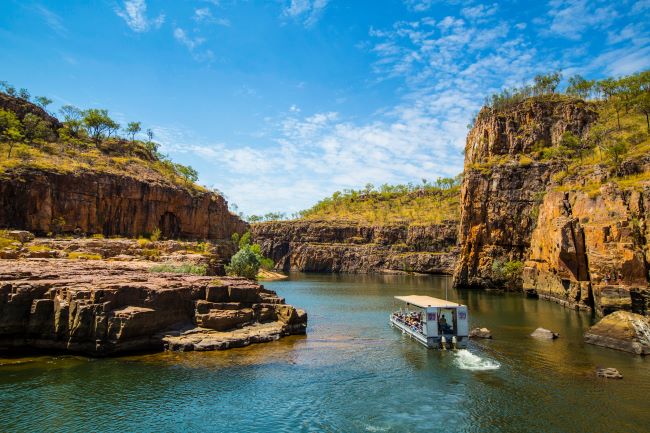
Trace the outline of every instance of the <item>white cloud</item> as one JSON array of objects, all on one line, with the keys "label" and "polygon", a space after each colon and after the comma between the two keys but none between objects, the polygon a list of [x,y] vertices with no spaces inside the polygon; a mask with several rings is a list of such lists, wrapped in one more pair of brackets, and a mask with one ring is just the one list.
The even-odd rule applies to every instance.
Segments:
[{"label": "white cloud", "polygon": [[551,0],[549,3],[550,9],[548,14],[551,19],[549,31],[550,33],[574,40],[579,40],[585,31],[591,29],[602,29],[607,28],[618,15],[617,11],[609,3],[596,0]]},{"label": "white cloud", "polygon": [[195,9],[194,13],[193,20],[197,22],[214,23],[225,27],[229,27],[231,23],[228,19],[220,17],[215,17],[207,6],[203,8],[199,8]]},{"label": "white cloud", "polygon": [[41,5],[36,5],[34,8],[37,13],[42,17],[50,28],[55,32],[62,36],[66,36],[68,31],[61,17],[45,7]]},{"label": "white cloud", "polygon": [[283,10],[283,15],[302,22],[306,27],[310,27],[318,22],[329,2],[329,0],[290,0],[290,2]]},{"label": "white cloud", "polygon": [[482,4],[472,7],[466,7],[461,10],[461,14],[465,17],[471,20],[480,20],[492,16],[496,13],[499,5],[495,3],[490,6],[487,6]]},{"label": "white cloud", "polygon": [[192,51],[199,46],[205,42],[205,39],[200,37],[193,38],[188,35],[186,31],[181,28],[175,28],[173,34],[175,39],[187,47],[191,51]]},{"label": "white cloud", "polygon": [[125,0],[123,8],[117,8],[116,11],[117,15],[124,19],[130,29],[136,32],[145,32],[152,28],[159,28],[165,22],[165,15],[162,13],[152,20],[147,15],[147,5],[145,0]]}]

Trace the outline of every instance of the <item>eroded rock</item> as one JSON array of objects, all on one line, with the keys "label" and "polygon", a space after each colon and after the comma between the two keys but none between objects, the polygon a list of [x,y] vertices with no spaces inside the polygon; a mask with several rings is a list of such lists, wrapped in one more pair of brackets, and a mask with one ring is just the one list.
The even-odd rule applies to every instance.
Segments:
[{"label": "eroded rock", "polygon": [[611,367],[605,368],[598,367],[596,370],[596,376],[601,377],[609,379],[622,379],[623,377],[621,373],[616,369]]},{"label": "eroded rock", "polygon": [[617,311],[606,316],[588,330],[585,334],[584,338],[586,343],[642,355],[646,355],[650,354],[650,319],[640,315],[623,311]]},{"label": "eroded rock", "polygon": [[81,352],[93,355],[108,355],[138,350],[161,350],[166,347],[187,350],[204,350],[221,349],[277,339],[285,335],[306,333],[307,314],[285,303],[275,293],[249,280],[235,277],[208,277],[188,275],[151,273],[147,262],[83,261],[60,259],[26,259],[0,261],[0,349],[29,348]]}]

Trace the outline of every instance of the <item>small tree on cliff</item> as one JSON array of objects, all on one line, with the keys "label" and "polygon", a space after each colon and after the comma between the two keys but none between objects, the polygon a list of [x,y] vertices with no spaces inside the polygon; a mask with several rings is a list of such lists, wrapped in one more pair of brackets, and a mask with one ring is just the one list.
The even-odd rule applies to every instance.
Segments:
[{"label": "small tree on cliff", "polygon": [[135,135],[139,133],[141,130],[141,122],[129,122],[125,131],[130,137],[132,142],[135,140]]},{"label": "small tree on cliff", "polygon": [[83,112],[83,124],[86,128],[90,137],[98,144],[105,134],[109,134],[119,128],[119,124],[110,118],[106,109],[88,109]]},{"label": "small tree on cliff", "polygon": [[14,113],[6,110],[0,109],[0,140],[9,142],[9,147],[8,158],[10,158],[15,143],[23,138],[21,123]]}]

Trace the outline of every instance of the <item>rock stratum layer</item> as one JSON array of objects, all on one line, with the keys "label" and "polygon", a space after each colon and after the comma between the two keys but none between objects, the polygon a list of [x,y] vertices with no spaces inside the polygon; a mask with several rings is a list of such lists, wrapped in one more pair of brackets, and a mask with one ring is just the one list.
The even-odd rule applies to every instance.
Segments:
[{"label": "rock stratum layer", "polygon": [[426,226],[404,225],[366,226],[354,223],[323,221],[287,221],[255,224],[250,227],[253,240],[261,246],[263,254],[276,262],[276,269],[284,271],[320,272],[378,273],[385,272],[452,273],[456,256],[456,224],[452,222],[443,224]]},{"label": "rock stratum layer", "polygon": [[0,227],[28,230],[40,235],[52,232],[76,232],[102,234],[106,236],[120,236],[135,237],[153,232],[157,227],[166,238],[212,239],[229,239],[233,232],[243,233],[248,225],[228,210],[227,202],[218,194],[193,190],[169,184],[104,173],[83,172],[79,173],[60,173],[30,169],[26,169],[2,174],[0,178]]},{"label": "rock stratum layer", "polygon": [[289,334],[305,333],[307,318],[306,313],[287,304],[272,291],[243,278],[225,277],[218,278],[170,274],[151,274],[146,263],[65,260],[57,259],[26,259],[0,261],[0,349],[27,348],[78,352],[98,356],[134,351],[173,350],[217,350],[274,340]]},{"label": "rock stratum layer", "polygon": [[[488,287],[494,284],[492,268],[495,259],[525,260],[536,221],[534,209],[550,184],[552,175],[562,169],[557,163],[528,161],[522,164],[520,157],[538,147],[558,146],[563,133],[569,131],[581,137],[592,122],[596,120],[597,114],[587,103],[578,100],[566,101],[531,99],[505,112],[497,112],[485,107],[479,114],[474,126],[468,135],[465,151],[465,169],[461,192],[461,217],[459,229],[460,256],[455,273],[455,285],[462,287]],[[511,158],[512,162],[499,164],[499,158]]]},{"label": "rock stratum layer", "polygon": [[[598,117],[593,104],[565,97],[538,99],[533,98],[504,111],[483,110],[467,138],[465,172],[461,190],[461,218],[459,230],[460,256],[455,272],[455,284],[459,287],[497,287],[503,284],[495,270],[495,262],[524,262],[523,275],[512,288],[558,302],[568,307],[592,310],[602,316],[620,309],[644,315],[650,313],[650,297],[648,289],[649,254],[648,250],[649,228],[647,223],[650,204],[650,185],[640,180],[631,187],[622,187],[608,180],[611,175],[605,165],[594,165],[592,170],[585,170],[569,175],[567,186],[556,180],[556,174],[566,174],[566,166],[557,160],[535,160],[529,156],[541,149],[559,146],[562,134],[569,132],[583,138]],[[642,157],[623,161],[619,170],[628,175],[650,172],[650,158]],[[586,184],[596,185],[595,192],[588,193],[579,189]]]}]

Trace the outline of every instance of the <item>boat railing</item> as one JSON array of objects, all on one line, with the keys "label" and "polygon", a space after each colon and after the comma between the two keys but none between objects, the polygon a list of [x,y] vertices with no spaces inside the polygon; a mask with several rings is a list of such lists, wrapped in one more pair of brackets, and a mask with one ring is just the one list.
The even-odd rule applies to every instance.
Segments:
[{"label": "boat railing", "polygon": [[397,321],[404,325],[413,331],[418,333],[424,336],[423,325],[421,321],[411,318],[411,320],[407,320],[408,316],[403,313],[395,312],[391,316]]}]

